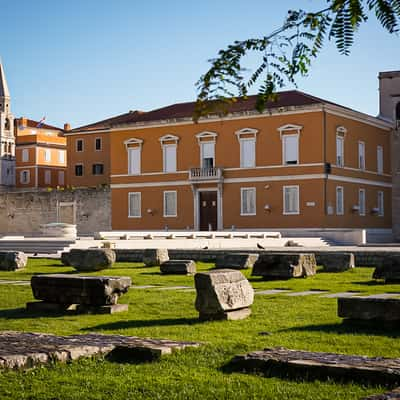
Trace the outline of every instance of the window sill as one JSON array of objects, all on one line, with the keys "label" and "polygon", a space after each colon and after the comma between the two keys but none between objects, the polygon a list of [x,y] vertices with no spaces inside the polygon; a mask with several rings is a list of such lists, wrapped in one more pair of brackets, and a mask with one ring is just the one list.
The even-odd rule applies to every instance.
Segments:
[{"label": "window sill", "polygon": [[283,215],[300,215],[300,212],[283,212]]},{"label": "window sill", "polygon": [[240,216],[254,216],[258,215],[256,213],[252,213],[244,214],[246,213],[241,213]]},{"label": "window sill", "polygon": [[141,214],[140,216],[132,216],[128,215],[128,218],[135,218],[136,219],[141,218]]}]

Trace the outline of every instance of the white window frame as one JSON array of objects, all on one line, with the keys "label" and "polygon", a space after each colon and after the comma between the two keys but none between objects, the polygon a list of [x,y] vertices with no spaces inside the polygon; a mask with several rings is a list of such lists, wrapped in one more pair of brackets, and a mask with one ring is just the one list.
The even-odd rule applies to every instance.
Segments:
[{"label": "white window frame", "polygon": [[378,145],[377,148],[377,173],[381,175],[383,174],[383,160],[384,162],[383,153],[383,147],[380,145]]},{"label": "white window frame", "polygon": [[[256,165],[256,136],[258,132],[258,130],[257,129],[249,128],[244,128],[234,132],[237,137],[239,142],[240,150],[240,168],[254,168]],[[251,165],[245,165],[244,162],[244,143],[246,142],[252,142],[253,144],[253,161]]]},{"label": "white window frame", "polygon": [[[244,188],[240,188],[241,204],[241,210],[240,215],[243,216],[255,216],[257,213],[257,204],[256,187],[242,187]],[[244,199],[243,195],[245,191],[252,191],[254,194],[254,210],[250,210],[250,212],[245,212],[244,207]]]},{"label": "white window frame", "polygon": [[213,144],[213,167],[217,166],[216,165],[216,154],[215,147],[216,139],[218,135],[217,133],[208,131],[204,131],[202,132],[196,135],[196,136],[198,143],[200,147],[200,164],[201,168],[205,168],[204,164],[203,155],[203,144]]},{"label": "white window frame", "polygon": [[59,163],[65,163],[65,151],[63,150],[59,150],[58,153],[58,159]]},{"label": "white window frame", "polygon": [[44,149],[44,161],[47,162],[51,162],[51,150],[49,149]]},{"label": "white window frame", "polygon": [[29,149],[25,148],[23,149],[22,150],[22,162],[28,162],[29,160]]},{"label": "white window frame", "polygon": [[[75,142],[75,148],[76,152],[83,152],[84,150],[84,140],[80,138],[81,139],[76,139]],[[82,144],[82,150],[78,150],[78,142],[81,142]]]},{"label": "white window frame", "polygon": [[[299,141],[300,133],[303,127],[299,125],[289,124],[287,124],[282,126],[277,129],[279,131],[281,140],[282,142],[282,165],[289,166],[295,165],[299,165],[300,163],[300,158]],[[297,136],[297,150],[296,148],[297,155],[297,159],[295,164],[290,163],[286,163],[285,157],[286,151],[285,139],[284,138],[290,136]]]},{"label": "white window frame", "polygon": [[[359,189],[358,203],[359,209],[359,216],[365,216],[366,214],[366,193],[365,189]],[[363,192],[363,196],[362,194]]]},{"label": "white window frame", "polygon": [[[142,139],[135,138],[131,138],[129,139],[124,141],[124,145],[125,145],[127,151],[128,165],[127,164],[128,175],[140,175],[141,173],[141,161],[142,157],[141,157],[143,141]],[[131,168],[131,154],[130,149],[139,149],[139,163],[138,161],[139,166],[138,171],[132,171]]]},{"label": "white window frame", "polygon": [[51,170],[45,170],[44,173],[44,184],[48,185],[51,184]]},{"label": "white window frame", "polygon": [[[128,218],[141,218],[141,210],[142,206],[141,197],[141,192],[129,192],[128,195]],[[138,215],[131,215],[131,196],[133,196],[134,195],[139,197],[139,211]]]},{"label": "white window frame", "polygon": [[[173,217],[177,217],[177,207],[178,209],[177,200],[177,191],[175,190],[171,191],[164,191],[163,194],[163,216],[166,218]],[[167,195],[170,194],[174,194],[175,198],[175,209],[173,214],[167,214]]]},{"label": "white window frame", "polygon": [[365,152],[365,142],[363,141],[358,141],[358,167],[360,170],[364,170],[366,169]]},{"label": "white window frame", "polygon": [[[94,140],[94,150],[97,151],[102,151],[103,147],[102,138],[100,137],[96,137]],[[101,141],[100,142],[100,147],[98,150],[96,147],[97,140]]]},{"label": "white window frame", "polygon": [[[28,170],[24,170],[20,171],[20,183],[23,184],[29,184],[30,182],[30,171]],[[23,177],[26,172],[26,180],[23,180],[22,177]]]},{"label": "white window frame", "polygon": [[[345,138],[347,131],[347,129],[342,126],[338,126],[336,130],[336,166],[339,167],[343,168],[344,166],[344,152]],[[339,147],[338,142],[340,141],[341,143],[341,154],[339,154]]]},{"label": "white window frame", "polygon": [[378,216],[383,217],[384,215],[384,192],[382,191],[378,191],[377,194],[377,200]]},{"label": "white window frame", "polygon": [[[282,190],[283,196],[283,215],[300,215],[300,196],[299,185],[289,185],[287,186],[283,186],[283,192]],[[287,211],[286,198],[285,194],[287,189],[293,189],[294,187],[297,191],[297,211]]]},{"label": "white window frame", "polygon": [[[344,215],[344,208],[345,210],[344,203],[344,187],[342,186],[336,186],[336,192],[335,190],[336,196],[336,215]],[[338,205],[340,204],[338,200],[339,198],[339,194],[340,192],[341,200],[341,210]]]},{"label": "white window frame", "polygon": [[63,171],[58,171],[58,184],[62,186],[63,185],[65,185],[65,172]]},{"label": "white window frame", "polygon": [[[177,172],[177,145],[175,144],[165,144],[162,146],[163,152],[163,172],[166,173],[173,173]],[[168,170],[167,169],[168,162],[167,161],[167,149],[169,148],[174,148],[175,152],[175,161],[172,169]]]}]

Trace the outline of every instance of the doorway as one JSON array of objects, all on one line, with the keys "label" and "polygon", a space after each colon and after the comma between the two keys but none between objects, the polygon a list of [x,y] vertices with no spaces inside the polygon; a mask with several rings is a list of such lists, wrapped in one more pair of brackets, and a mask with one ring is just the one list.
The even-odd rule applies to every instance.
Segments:
[{"label": "doorway", "polygon": [[217,191],[201,191],[199,192],[200,222],[200,230],[203,231],[217,230],[217,217],[218,213],[217,200]]}]

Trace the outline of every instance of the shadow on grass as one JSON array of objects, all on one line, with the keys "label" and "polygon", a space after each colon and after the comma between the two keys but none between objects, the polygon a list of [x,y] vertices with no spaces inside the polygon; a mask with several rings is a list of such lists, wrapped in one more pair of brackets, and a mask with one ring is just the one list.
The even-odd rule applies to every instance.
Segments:
[{"label": "shadow on grass", "polygon": [[178,318],[174,319],[171,318],[167,319],[140,320],[117,321],[80,329],[83,331],[104,330],[115,330],[136,328],[153,327],[169,326],[184,325],[192,325],[200,323],[199,318]]},{"label": "shadow on grass", "polygon": [[[67,271],[58,273],[48,272],[35,272],[31,275],[33,276],[48,275],[62,274],[63,275],[71,275],[78,274],[81,272],[74,270],[72,271]],[[59,265],[58,267],[60,267]],[[72,266],[71,268],[73,268]]]},{"label": "shadow on grass", "polygon": [[352,282],[350,283],[360,285],[373,286],[383,286],[386,284],[382,281],[371,280],[369,281],[361,281]]},{"label": "shadow on grass", "polygon": [[395,338],[400,337],[400,323],[385,323],[382,321],[348,321],[346,320],[341,323],[331,324],[309,325],[284,329],[283,329],[278,332],[318,332],[342,334],[359,334],[383,336]]},{"label": "shadow on grass", "polygon": [[72,311],[62,312],[47,312],[29,311],[25,308],[20,308],[10,309],[6,309],[0,310],[0,318],[9,319],[28,319],[38,317],[38,318],[43,317],[58,317],[72,314]]}]

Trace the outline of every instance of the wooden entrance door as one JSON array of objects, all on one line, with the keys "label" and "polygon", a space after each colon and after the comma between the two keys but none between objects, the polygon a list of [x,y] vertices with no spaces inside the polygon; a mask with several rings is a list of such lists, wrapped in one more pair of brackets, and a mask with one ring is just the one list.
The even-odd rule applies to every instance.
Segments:
[{"label": "wooden entrance door", "polygon": [[200,230],[202,231],[217,230],[217,191],[205,191],[203,192],[199,192],[199,197],[200,219]]}]

